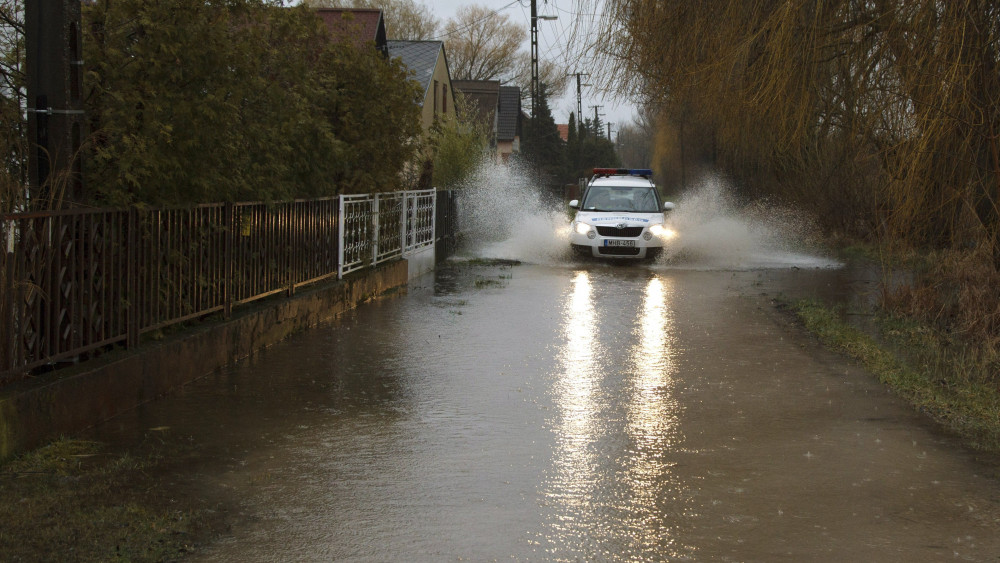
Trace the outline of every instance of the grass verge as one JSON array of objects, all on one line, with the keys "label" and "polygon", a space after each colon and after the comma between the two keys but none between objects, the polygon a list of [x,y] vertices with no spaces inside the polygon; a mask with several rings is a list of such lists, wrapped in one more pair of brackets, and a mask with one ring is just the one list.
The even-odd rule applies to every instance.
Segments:
[{"label": "grass verge", "polygon": [[137,454],[111,454],[101,443],[63,439],[0,465],[0,523],[0,560],[9,561],[172,561],[190,553],[201,540],[208,537],[216,525],[217,513],[204,507],[194,508],[163,493],[152,473],[164,460],[154,451]]},{"label": "grass verge", "polygon": [[1000,453],[1000,390],[987,379],[969,376],[978,371],[971,363],[975,363],[974,355],[955,345],[952,340],[923,325],[893,317],[881,317],[877,323],[877,338],[843,321],[837,311],[813,300],[804,300],[791,304],[792,308],[806,328],[818,336],[823,343],[858,360],[871,372],[920,411],[926,413],[975,449],[995,455]]}]

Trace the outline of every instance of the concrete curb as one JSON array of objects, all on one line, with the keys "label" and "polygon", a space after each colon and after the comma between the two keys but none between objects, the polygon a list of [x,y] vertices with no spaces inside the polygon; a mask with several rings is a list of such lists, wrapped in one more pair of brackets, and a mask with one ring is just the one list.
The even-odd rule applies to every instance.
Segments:
[{"label": "concrete curb", "polygon": [[381,264],[349,276],[344,280],[327,283],[302,291],[291,298],[267,300],[235,312],[232,318],[195,329],[157,343],[144,344],[137,350],[110,360],[97,359],[66,370],[58,370],[0,391],[0,461],[59,437],[77,432],[163,395],[178,387],[286,338],[290,335],[329,320],[375,296],[407,284],[409,264],[405,259]]}]

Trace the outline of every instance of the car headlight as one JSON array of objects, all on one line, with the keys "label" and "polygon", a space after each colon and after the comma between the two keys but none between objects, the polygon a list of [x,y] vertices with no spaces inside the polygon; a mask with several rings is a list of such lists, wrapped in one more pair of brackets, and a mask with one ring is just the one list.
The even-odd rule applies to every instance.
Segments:
[{"label": "car headlight", "polygon": [[585,223],[579,222],[575,224],[575,229],[578,234],[584,235],[591,231],[591,226]]},{"label": "car headlight", "polygon": [[667,240],[674,238],[676,236],[676,232],[673,230],[664,226],[663,224],[656,224],[649,227],[649,232],[658,237]]}]

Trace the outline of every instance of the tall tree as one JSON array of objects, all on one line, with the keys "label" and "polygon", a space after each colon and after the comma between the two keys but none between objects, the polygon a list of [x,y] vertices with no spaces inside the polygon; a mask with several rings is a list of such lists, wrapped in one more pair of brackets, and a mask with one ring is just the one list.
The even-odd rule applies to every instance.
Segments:
[{"label": "tall tree", "polygon": [[644,127],[642,123],[634,121],[624,125],[619,129],[616,142],[616,147],[624,166],[630,168],[650,168],[652,158],[654,133],[651,127]]},{"label": "tall tree", "polygon": [[[520,49],[526,38],[526,32],[522,25],[511,21],[509,16],[481,5],[467,5],[459,8],[455,17],[445,24],[443,36],[446,44],[451,72],[454,79],[467,80],[497,80],[513,82],[519,86],[522,100],[528,100],[531,92],[531,53]],[[563,92],[568,82],[565,66],[553,60],[542,58],[539,62],[539,82],[548,84],[549,92]]]},{"label": "tall tree", "polygon": [[571,112],[568,121],[568,127],[567,140],[564,146],[564,167],[562,175],[565,183],[572,183],[577,176],[577,171],[579,164],[581,149],[580,135],[578,129],[575,112]]},{"label": "tall tree", "polygon": [[410,0],[304,0],[304,4],[310,7],[353,8],[376,8],[382,10],[388,38],[396,40],[425,40],[432,39],[436,36],[441,23],[426,5]]},{"label": "tall tree", "polygon": [[462,80],[510,80],[516,76],[520,59],[518,52],[526,36],[523,26],[510,21],[509,16],[480,5],[466,5],[458,8],[455,18],[446,22],[443,35],[448,56],[452,78]]},{"label": "tall tree", "polygon": [[522,153],[524,157],[535,169],[539,175],[539,179],[544,185],[555,186],[559,185],[564,161],[564,154],[563,143],[548,104],[547,86],[543,83],[539,85],[538,106],[533,120],[527,120],[522,141]]},{"label": "tall tree", "polygon": [[[546,83],[550,97],[554,93],[558,94],[565,91],[569,80],[565,65],[544,56],[540,57],[538,69],[539,75],[539,83]],[[529,99],[531,90],[531,57],[529,52],[522,51],[518,56],[517,73],[514,79],[520,90],[523,100]]]},{"label": "tall tree", "polygon": [[614,145],[601,134],[596,135],[588,130],[593,127],[593,122],[588,119],[578,126],[574,114],[570,113],[570,128],[567,142],[564,151],[564,166],[560,178],[563,183],[575,183],[581,178],[588,178],[592,173],[592,169],[596,167],[618,167],[621,162]]},{"label": "tall tree", "polygon": [[605,64],[597,79],[634,93],[644,94],[662,106],[664,118],[687,131],[692,127],[711,132],[713,153],[747,195],[774,195],[812,210],[832,228],[863,234],[879,233],[909,244],[945,247],[978,240],[993,250],[995,268],[1000,266],[1000,151],[996,140],[1000,125],[1000,9],[995,2],[976,0],[941,2],[935,0],[815,1],[731,0],[715,2],[664,3],[653,0],[612,0],[606,4],[605,30],[595,36]]},{"label": "tall tree", "polygon": [[11,212],[23,201],[25,184],[26,158],[26,139],[25,104],[24,43],[23,0],[0,0],[0,212]]}]

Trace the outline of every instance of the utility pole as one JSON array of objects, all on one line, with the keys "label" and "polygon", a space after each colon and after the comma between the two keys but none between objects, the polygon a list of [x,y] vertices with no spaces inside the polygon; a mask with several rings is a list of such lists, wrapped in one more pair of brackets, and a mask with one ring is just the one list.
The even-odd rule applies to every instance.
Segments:
[{"label": "utility pole", "polygon": [[27,89],[28,150],[28,180],[33,208],[43,205],[56,206],[61,201],[80,201],[83,197],[81,146],[86,124],[82,96],[82,70],[81,4],[79,0],[33,0],[25,3],[25,29]]},{"label": "utility pole", "polygon": [[594,122],[593,122],[595,129],[594,134],[599,136],[600,131],[596,129],[600,126],[599,116],[598,109],[605,107],[602,105],[594,105],[588,106],[594,110]]},{"label": "utility pole", "polygon": [[546,20],[555,20],[557,16],[538,16],[537,11],[537,0],[531,0],[530,9],[530,25],[531,53],[531,95],[532,103],[531,114],[532,126],[534,126],[537,113],[536,109],[538,100],[539,90],[538,61],[538,34],[537,23],[539,19]]},{"label": "utility pole", "polygon": [[607,138],[610,142],[611,139],[612,129],[612,122],[607,122]]},{"label": "utility pole", "polygon": [[532,99],[531,114],[532,134],[535,134],[534,128],[536,120],[536,113],[538,90],[538,64],[537,17],[537,0],[531,0],[530,9],[530,31],[531,53],[531,101]]},{"label": "utility pole", "polygon": [[[582,119],[582,94],[581,88],[583,84],[581,82],[581,77],[590,75],[586,73],[577,72],[568,74],[567,76],[576,76],[577,104],[577,119]],[[588,86],[590,84],[585,84]]]}]

